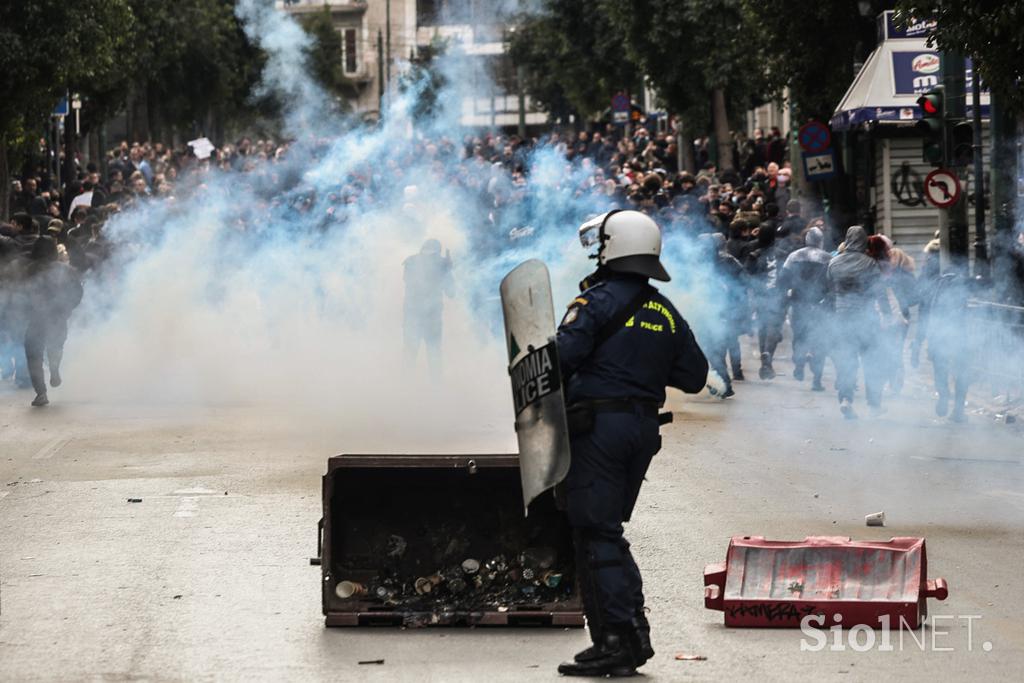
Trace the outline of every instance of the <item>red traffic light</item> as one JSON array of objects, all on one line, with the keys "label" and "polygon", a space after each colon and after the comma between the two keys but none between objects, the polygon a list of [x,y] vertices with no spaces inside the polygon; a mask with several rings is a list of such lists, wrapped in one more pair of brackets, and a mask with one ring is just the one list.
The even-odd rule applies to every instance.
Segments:
[{"label": "red traffic light", "polygon": [[924,118],[943,118],[944,92],[944,87],[939,85],[921,95],[917,100],[917,104],[921,108]]}]

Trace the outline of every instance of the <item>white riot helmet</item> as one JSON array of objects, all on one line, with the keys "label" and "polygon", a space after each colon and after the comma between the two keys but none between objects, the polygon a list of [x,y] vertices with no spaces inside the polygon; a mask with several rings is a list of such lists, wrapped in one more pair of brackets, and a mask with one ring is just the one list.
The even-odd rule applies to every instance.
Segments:
[{"label": "white riot helmet", "polygon": [[662,281],[669,281],[670,277],[660,262],[661,244],[661,232],[655,221],[645,214],[634,210],[611,210],[588,221],[579,228],[580,241],[586,249],[599,244],[596,256],[599,264],[617,272],[638,274]]}]

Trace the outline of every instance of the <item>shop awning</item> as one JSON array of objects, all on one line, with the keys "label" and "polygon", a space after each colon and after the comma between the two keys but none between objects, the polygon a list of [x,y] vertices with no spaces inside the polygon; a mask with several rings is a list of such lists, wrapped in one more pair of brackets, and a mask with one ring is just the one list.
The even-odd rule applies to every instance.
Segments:
[{"label": "shop awning", "polygon": [[[867,123],[890,124],[912,123],[921,117],[916,101],[920,94],[941,83],[941,65],[938,53],[927,45],[924,38],[901,38],[882,42],[865,63],[844,96],[830,121],[833,130],[842,131]],[[969,58],[967,64],[967,115],[972,116],[970,91],[973,70]],[[988,118],[989,98],[987,91],[981,94],[982,116]]]}]

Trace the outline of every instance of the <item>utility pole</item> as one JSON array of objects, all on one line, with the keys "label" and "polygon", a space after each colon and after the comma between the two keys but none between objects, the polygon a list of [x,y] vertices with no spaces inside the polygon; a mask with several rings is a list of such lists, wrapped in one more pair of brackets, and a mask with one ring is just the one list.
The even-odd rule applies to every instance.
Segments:
[{"label": "utility pole", "polygon": [[[66,93],[67,103],[67,114],[64,118],[64,148],[65,158],[63,178],[65,189],[70,186],[70,183],[76,180],[74,155],[75,139],[75,128],[73,118],[72,101],[71,92]],[[66,197],[66,192],[62,190],[62,209],[69,205],[70,198]]]},{"label": "utility pole", "polygon": [[386,0],[386,17],[385,24],[386,46],[386,60],[385,64],[386,72],[386,82],[389,88],[390,86],[391,74],[391,0]]},{"label": "utility pole", "polygon": [[993,278],[999,300],[1003,300],[1013,292],[1013,274],[1009,256],[1014,238],[1017,163],[1017,121],[1005,105],[1005,96],[994,90],[991,95],[990,129],[991,133],[991,192],[993,212],[993,238],[992,261]]},{"label": "utility pole", "polygon": [[525,144],[526,136],[526,119],[525,102],[524,81],[525,77],[524,72],[524,67],[521,65],[516,65],[516,79],[518,102],[518,136]]},{"label": "utility pole", "polygon": [[975,274],[987,279],[990,275],[988,257],[987,239],[985,223],[986,211],[984,200],[985,180],[983,162],[980,82],[976,65],[972,71],[972,111],[973,139],[972,143],[974,167],[975,213]]},{"label": "utility pole", "polygon": [[384,96],[386,84],[385,79],[384,52],[384,46],[382,32],[378,28],[377,47],[378,87],[378,105],[379,119],[383,119],[384,111]]},{"label": "utility pole", "polygon": [[[966,70],[965,59],[962,54],[947,52],[942,55],[942,71],[945,90],[946,142],[944,146],[946,153],[946,166],[952,168],[961,180],[965,175],[966,165],[957,165],[960,160],[954,152],[951,136],[953,128],[957,123],[964,122],[966,117]],[[968,201],[963,193],[960,199],[944,212],[946,218],[941,240],[948,251],[950,262],[954,267],[966,267],[968,255]]]}]

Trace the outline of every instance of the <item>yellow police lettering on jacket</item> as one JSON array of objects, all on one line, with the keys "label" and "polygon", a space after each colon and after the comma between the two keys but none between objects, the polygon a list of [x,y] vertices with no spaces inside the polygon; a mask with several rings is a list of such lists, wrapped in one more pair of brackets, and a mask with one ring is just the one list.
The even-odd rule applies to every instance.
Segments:
[{"label": "yellow police lettering on jacket", "polygon": [[[674,318],[669,310],[661,304],[653,300],[645,303],[642,308],[658,312],[667,320],[672,334],[676,333],[676,324]],[[642,320],[640,324],[641,329],[657,332],[664,332],[664,325],[659,323],[650,323]],[[625,323],[625,327],[634,327],[636,323],[634,315]]]}]

